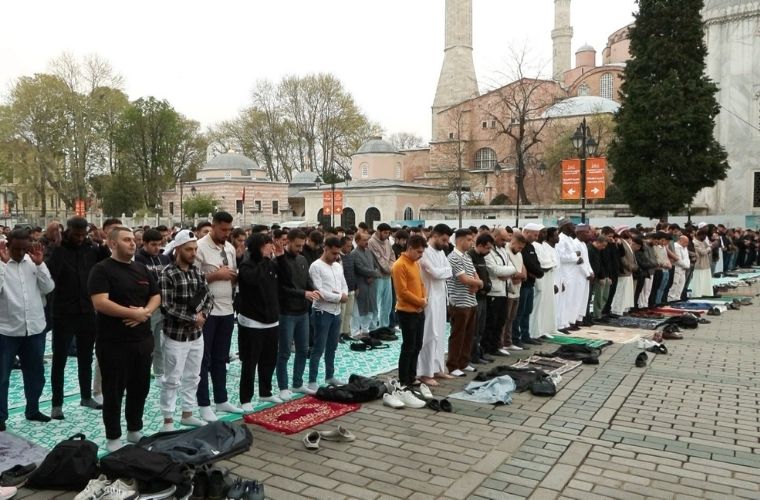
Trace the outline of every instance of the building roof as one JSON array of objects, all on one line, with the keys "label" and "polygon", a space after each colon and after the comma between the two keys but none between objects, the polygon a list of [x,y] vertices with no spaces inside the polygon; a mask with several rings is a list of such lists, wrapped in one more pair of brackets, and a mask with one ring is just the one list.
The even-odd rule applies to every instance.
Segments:
[{"label": "building roof", "polygon": [[616,101],[598,96],[578,96],[562,100],[550,107],[543,115],[544,118],[558,118],[576,116],[583,116],[604,113],[616,113],[620,106]]},{"label": "building roof", "polygon": [[[353,180],[347,183],[343,182],[335,184],[336,189],[345,190],[367,189],[378,188],[400,188],[423,189],[445,190],[449,189],[444,187],[403,181],[399,180],[385,179],[364,179],[362,180]],[[319,190],[331,189],[331,184],[322,184]],[[311,191],[318,189],[315,187],[304,189]]]},{"label": "building roof", "polygon": [[234,152],[228,152],[216,156],[207,162],[202,168],[202,170],[240,170],[244,171],[253,170],[263,170],[255,161],[241,154]]},{"label": "building roof", "polygon": [[588,44],[585,44],[579,48],[576,52],[576,53],[585,52],[589,51],[596,52],[595,48],[592,46]]},{"label": "building roof", "polygon": [[737,7],[746,7],[752,3],[745,0],[705,0],[704,10],[727,9]]},{"label": "building roof", "polygon": [[399,152],[397,148],[392,144],[384,140],[379,136],[375,136],[366,141],[357,151],[355,154],[362,154],[385,153],[398,154]]},{"label": "building roof", "polygon": [[317,178],[319,177],[318,173],[311,171],[301,171],[303,172],[298,172],[292,177],[291,184],[315,184]]}]

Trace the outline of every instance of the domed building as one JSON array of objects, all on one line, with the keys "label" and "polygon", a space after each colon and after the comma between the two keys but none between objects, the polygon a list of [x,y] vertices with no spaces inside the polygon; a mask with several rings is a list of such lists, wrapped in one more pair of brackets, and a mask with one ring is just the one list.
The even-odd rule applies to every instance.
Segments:
[{"label": "domed building", "polygon": [[163,193],[162,198],[163,211],[176,223],[183,221],[192,221],[195,215],[205,217],[209,214],[185,214],[183,218],[180,213],[180,205],[192,196],[203,195],[211,195],[218,203],[218,210],[230,212],[235,218],[235,226],[258,222],[271,224],[294,218],[289,201],[288,182],[273,182],[268,179],[266,171],[256,161],[232,150],[209,159],[197,172],[195,180],[178,184],[174,190]]}]

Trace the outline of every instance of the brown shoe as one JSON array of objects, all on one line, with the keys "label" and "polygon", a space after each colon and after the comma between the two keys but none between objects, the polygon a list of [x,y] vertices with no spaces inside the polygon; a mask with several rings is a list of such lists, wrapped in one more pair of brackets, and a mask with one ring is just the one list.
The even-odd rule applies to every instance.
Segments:
[{"label": "brown shoe", "polygon": [[683,335],[679,334],[681,333],[671,332],[666,331],[662,333],[662,337],[663,339],[672,340],[679,340],[683,339]]}]

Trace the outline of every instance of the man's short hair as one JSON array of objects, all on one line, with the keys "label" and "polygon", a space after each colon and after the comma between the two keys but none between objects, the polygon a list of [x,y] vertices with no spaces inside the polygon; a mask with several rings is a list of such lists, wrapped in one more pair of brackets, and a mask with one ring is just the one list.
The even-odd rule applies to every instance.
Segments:
[{"label": "man's short hair", "polygon": [[339,238],[335,237],[330,237],[326,239],[325,238],[324,245],[325,249],[330,248],[339,248],[343,245],[341,245],[341,241]]},{"label": "man's short hair", "polygon": [[427,246],[427,241],[423,236],[418,234],[414,234],[409,237],[406,246],[407,249],[411,249],[426,248]]},{"label": "man's short hair", "polygon": [[67,220],[66,225],[67,229],[83,230],[86,231],[89,226],[87,221],[84,217],[74,216]]},{"label": "man's short hair", "polygon": [[402,230],[397,231],[394,236],[395,240],[407,240],[410,238],[410,234],[406,231],[402,229]]},{"label": "man's short hair", "polygon": [[273,237],[274,239],[278,239],[285,235],[287,236],[287,232],[281,229],[274,229],[272,232]]},{"label": "man's short hair", "polygon": [[472,233],[470,229],[466,228],[463,228],[459,229],[454,233],[455,239],[458,239],[469,236],[472,236]]},{"label": "man's short hair", "polygon": [[435,235],[439,235],[437,236],[444,235],[451,236],[452,234],[452,230],[448,225],[441,223],[432,227],[432,234]]},{"label": "man's short hair", "polygon": [[117,226],[113,228],[112,228],[109,234],[108,235],[108,239],[111,241],[116,241],[120,232],[132,232],[132,231],[129,227],[123,226]]},{"label": "man's short hair", "polygon": [[382,223],[377,226],[377,231],[389,231],[392,229],[390,225],[386,223]]},{"label": "man's short hair", "polygon": [[526,239],[522,233],[514,233],[511,241],[517,243],[521,243],[525,245],[528,243]]},{"label": "man's short hair", "polygon": [[514,234],[514,230],[509,226],[504,226],[504,230],[509,234]]},{"label": "man's short hair", "polygon": [[605,244],[609,243],[609,238],[606,237],[608,236],[603,235],[599,235],[595,237],[594,241],[600,244]]},{"label": "man's short hair", "polygon": [[365,222],[361,222],[358,224],[358,228],[365,230],[365,231],[369,229],[367,224]]},{"label": "man's short hair", "polygon": [[352,242],[352,238],[348,236],[345,236],[340,238],[340,246],[342,247],[346,245],[346,243]]},{"label": "man's short hair", "polygon": [[219,211],[221,212],[217,212],[213,215],[212,222],[215,223],[233,223],[233,217],[230,213],[223,211]]},{"label": "man's short hair", "polygon": [[155,229],[161,232],[164,232],[169,230],[167,226],[162,224],[157,226],[156,225]]},{"label": "man's short hair", "polygon": [[309,240],[318,245],[323,243],[324,239],[323,233],[317,230],[314,230],[309,233]]},{"label": "man's short hair", "polygon": [[8,233],[7,237],[7,243],[10,244],[14,240],[18,239],[20,240],[25,239],[27,240],[31,238],[31,232],[27,227],[18,228],[14,229]]},{"label": "man's short hair", "polygon": [[269,230],[268,226],[260,224],[253,224],[251,227],[251,231],[252,233],[256,233],[265,232]]},{"label": "man's short hair", "polygon": [[203,228],[207,227],[211,227],[212,223],[206,220],[205,221],[199,222],[196,228],[196,231],[200,231]]},{"label": "man's short hair", "polygon": [[476,246],[484,246],[488,244],[494,245],[495,241],[492,235],[488,233],[483,233],[477,237],[476,242],[475,241]]},{"label": "man's short hair", "polygon": [[121,220],[117,218],[107,218],[103,223],[103,229],[104,229],[109,226],[114,225],[120,225],[121,227],[122,223]]},{"label": "man's short hair", "polygon": [[294,241],[300,239],[304,240],[306,239],[306,235],[302,230],[298,229],[293,229],[287,232],[289,242],[290,241]]},{"label": "man's short hair", "polygon": [[143,232],[143,239],[144,245],[153,241],[162,241],[163,237],[158,229],[149,229]]},{"label": "man's short hair", "polygon": [[239,228],[234,228],[230,234],[230,239],[234,240],[235,239],[241,236],[246,236],[246,232],[244,229],[237,227]]}]

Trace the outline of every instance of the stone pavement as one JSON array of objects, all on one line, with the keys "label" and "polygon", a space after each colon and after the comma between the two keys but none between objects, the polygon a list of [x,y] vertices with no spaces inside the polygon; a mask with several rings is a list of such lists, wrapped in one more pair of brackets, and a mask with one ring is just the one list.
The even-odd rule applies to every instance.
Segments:
[{"label": "stone pavement", "polygon": [[[351,444],[322,442],[320,451],[307,453],[301,442],[302,435],[282,436],[251,425],[255,443],[249,452],[222,463],[241,476],[263,480],[270,498],[367,498],[445,498],[624,499],[655,498],[760,498],[760,384],[760,299],[753,305],[729,312],[694,331],[687,331],[685,340],[667,342],[670,355],[651,355],[647,368],[635,368],[636,344],[606,347],[598,366],[585,366],[564,375],[559,392],[553,398],[539,398],[526,393],[513,395],[513,405],[493,407],[452,400],[455,413],[434,413],[429,410],[392,410],[377,402],[366,404],[358,411],[329,422],[328,426],[342,424],[357,434],[357,441]],[[454,380],[433,391],[440,397],[460,389],[466,381]],[[48,499],[54,493],[22,491],[17,498]],[[760,292],[756,284],[751,294]]]}]

